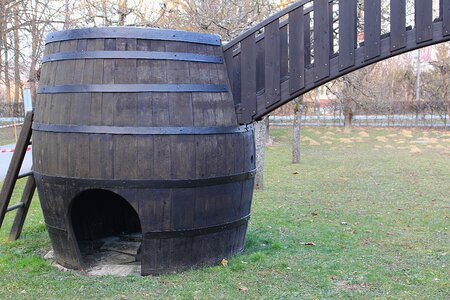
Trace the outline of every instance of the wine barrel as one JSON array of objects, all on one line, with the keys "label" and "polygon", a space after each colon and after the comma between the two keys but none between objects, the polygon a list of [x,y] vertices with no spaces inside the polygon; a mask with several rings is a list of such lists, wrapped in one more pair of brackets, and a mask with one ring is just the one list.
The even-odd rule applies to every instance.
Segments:
[{"label": "wine barrel", "polygon": [[238,125],[219,36],[170,30],[135,28],[95,28],[56,32],[47,36],[33,126],[33,165],[42,209],[57,261],[66,267],[79,269],[88,266],[79,245],[86,241],[136,231],[142,233],[141,256],[142,275],[178,271],[194,266],[212,264],[243,250],[252,197],[255,169],[253,128]]}]

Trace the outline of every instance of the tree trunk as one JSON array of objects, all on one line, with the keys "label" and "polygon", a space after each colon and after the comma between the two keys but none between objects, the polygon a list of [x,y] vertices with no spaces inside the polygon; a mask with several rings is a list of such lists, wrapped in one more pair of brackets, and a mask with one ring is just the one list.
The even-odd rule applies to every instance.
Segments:
[{"label": "tree trunk", "polygon": [[19,14],[19,2],[14,5],[14,28],[13,32],[14,42],[14,105],[15,113],[17,116],[21,115],[21,109],[19,105],[22,97],[22,85],[20,73],[20,48],[19,29],[20,25]]},{"label": "tree trunk", "polygon": [[320,87],[316,88],[316,110],[317,122],[317,126],[320,126],[320,119],[321,111],[320,113],[321,108],[321,104],[320,102],[321,98]]},{"label": "tree trunk", "polygon": [[347,106],[345,106],[343,110],[344,118],[344,131],[347,132],[351,132],[352,128],[352,124],[353,112],[351,108]]},{"label": "tree trunk", "polygon": [[[37,97],[36,86],[39,79],[38,71],[37,69],[39,45],[41,41],[41,35],[38,27],[36,23],[38,16],[38,3],[36,2],[30,22],[31,32],[31,58],[29,72],[29,77],[28,81],[31,94],[33,107],[35,106],[35,102]],[[69,9],[69,0],[65,0],[65,6],[66,11],[65,14],[65,18],[64,28],[67,29],[69,28],[70,16],[67,10]]]},{"label": "tree trunk", "polygon": [[11,86],[9,70],[9,56],[7,40],[7,36],[5,32],[4,31],[3,38],[3,47],[5,52],[4,57],[4,79],[5,89],[6,107],[7,105],[6,112],[7,110],[9,116],[11,116],[12,111],[11,110],[12,106],[11,101],[12,103],[11,94]]},{"label": "tree trunk", "polygon": [[64,17],[65,17],[64,21],[64,25],[63,29],[66,30],[70,29],[71,27],[71,15],[70,4],[70,0],[65,0],[64,5],[65,3],[64,10]]},{"label": "tree trunk", "polygon": [[266,121],[267,117],[262,120],[258,122],[255,122],[255,135],[256,157],[256,167],[257,169],[255,179],[255,189],[263,190],[264,186],[263,182],[264,172],[265,148],[266,144],[266,128],[267,130]]},{"label": "tree trunk", "polygon": [[128,13],[127,11],[128,9],[128,5],[127,0],[120,0],[119,3],[119,20],[118,25],[120,26],[124,26],[126,22],[126,18]]},{"label": "tree trunk", "polygon": [[301,155],[300,141],[301,139],[301,126],[302,108],[301,110],[302,102],[302,96],[300,96],[298,100],[295,101],[294,112],[293,132],[292,141],[292,164],[296,164],[300,163]]}]

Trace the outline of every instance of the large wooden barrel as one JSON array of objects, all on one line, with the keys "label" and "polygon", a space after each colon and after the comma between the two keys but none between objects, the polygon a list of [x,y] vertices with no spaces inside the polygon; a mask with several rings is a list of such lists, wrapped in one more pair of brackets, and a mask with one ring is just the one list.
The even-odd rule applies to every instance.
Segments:
[{"label": "large wooden barrel", "polygon": [[134,231],[142,232],[141,261],[143,275],[182,270],[187,267],[215,263],[243,250],[252,197],[255,164],[253,131],[251,127],[238,126],[219,36],[168,30],[131,28],[97,28],[56,32],[47,37],[33,127],[33,162],[39,195],[49,233],[58,263],[71,268],[82,268],[86,266],[79,246],[82,240],[97,239],[108,235]]}]

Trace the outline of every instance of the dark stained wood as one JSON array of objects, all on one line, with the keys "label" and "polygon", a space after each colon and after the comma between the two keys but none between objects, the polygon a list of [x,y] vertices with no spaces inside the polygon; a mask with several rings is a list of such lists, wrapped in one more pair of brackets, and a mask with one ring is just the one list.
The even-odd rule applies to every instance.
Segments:
[{"label": "dark stained wood", "polygon": [[[113,235],[120,231],[130,234],[140,231],[143,240],[141,259],[143,275],[183,270],[192,266],[215,263],[243,250],[248,209],[252,193],[245,190],[253,188],[252,171],[255,167],[254,160],[253,131],[244,127],[239,130],[231,92],[147,92],[143,93],[111,92],[95,93],[74,92],[63,94],[39,94],[37,103],[39,114],[35,124],[46,124],[52,128],[60,128],[60,133],[37,128],[33,133],[34,163],[37,187],[50,237],[58,263],[73,268],[85,268],[85,255],[80,245],[95,238]],[[51,67],[59,74],[43,74],[47,85],[84,84],[197,84],[228,85],[237,78],[240,86],[241,59],[252,62],[252,74],[246,66],[243,70],[243,76],[252,77],[252,89],[243,86],[255,100],[250,108],[249,121],[256,112],[256,53],[251,58],[239,55],[231,58],[237,63],[205,63],[194,61],[144,60],[124,58],[82,59],[44,63],[46,73]],[[222,57],[222,49],[218,46],[171,41],[127,38],[99,38],[62,41],[55,50],[51,44],[46,46],[46,52],[57,53],[61,51],[147,51],[193,53]],[[134,128],[159,130],[159,134],[136,134]],[[189,135],[167,134],[163,130],[181,130],[193,130]],[[103,132],[104,128],[124,129],[129,127],[129,132],[120,133]],[[97,132],[73,132],[71,128],[96,128]],[[189,182],[188,186],[175,187],[178,182]],[[228,78],[226,70],[237,70]],[[255,37],[249,45],[255,49]],[[237,132],[220,133],[223,129]],[[212,129],[210,134],[200,133]]]},{"label": "dark stained wood", "polygon": [[381,0],[364,0],[364,35],[365,55],[365,59],[369,60],[379,56],[381,52],[381,45],[380,41],[381,29]]},{"label": "dark stained wood", "polygon": [[2,227],[3,221],[15,187],[22,163],[26,153],[26,150],[29,144],[32,132],[31,127],[33,119],[33,112],[28,112],[25,117],[19,137],[9,166],[0,192],[0,228]]},{"label": "dark stained wood", "polygon": [[298,91],[304,87],[304,69],[305,65],[304,58],[305,60],[304,46],[305,42],[304,25],[304,21],[303,6],[289,13],[289,58],[290,68],[289,72],[290,88],[290,93],[294,93]]},{"label": "dark stained wood", "polygon": [[[336,1],[318,0],[320,1],[300,1],[280,12],[265,20],[224,46],[227,64],[230,56],[235,60],[244,56],[249,57],[253,55],[240,48],[234,50],[234,56],[228,55],[229,50],[237,47],[244,39],[259,33],[257,37],[257,113],[250,118],[247,114],[244,118],[239,113],[239,108],[248,105],[254,106],[255,101],[253,96],[249,98],[241,97],[242,92],[236,93],[235,86],[242,87],[241,79],[233,78],[232,88],[234,95],[239,94],[234,100],[237,107],[237,115],[239,124],[247,124],[261,118],[292,99],[318,86],[352,71],[383,59],[422,47],[450,40],[450,2],[446,0],[439,0],[439,17],[432,21],[432,0],[415,0],[416,24],[413,28],[406,28],[406,17],[405,6],[406,0],[390,1],[390,32],[381,35],[381,0],[364,0],[365,13],[360,15],[365,20],[357,20],[357,0],[339,1],[339,11],[333,11],[339,17],[339,51],[338,55],[329,52],[334,49],[332,15],[332,4],[336,8]],[[268,97],[266,91],[266,74],[277,74],[277,68],[268,73],[269,68],[265,69],[265,75],[260,73],[262,52],[258,45],[266,40],[266,32],[260,33],[261,29],[278,20],[280,31],[288,25],[289,45],[288,57],[289,77],[282,77],[281,92],[281,100],[269,107],[265,106]],[[365,38],[358,49],[357,43],[357,21],[364,25],[364,30],[358,38]],[[301,27],[297,24],[303,19],[303,41],[297,31]],[[280,54],[280,66],[286,66],[285,56]],[[314,18],[314,30],[311,29],[310,18]],[[239,63],[239,70],[250,65]],[[304,9],[306,2],[315,4]],[[303,52],[304,60],[299,59],[299,54]],[[314,42],[314,51],[310,50]],[[260,80],[264,77],[264,85]],[[311,38],[312,30],[315,36]],[[242,76],[242,82],[247,79]],[[326,75],[321,77],[321,72]],[[315,63],[311,64],[313,58]],[[328,27],[323,24],[328,23]]]},{"label": "dark stained wood", "polygon": [[391,47],[391,51],[396,51],[405,47],[406,47],[406,0],[390,0],[390,31]]},{"label": "dark stained wood", "polygon": [[442,16],[443,28],[443,36],[447,36],[450,35],[450,2],[446,0],[442,0],[440,8],[441,16]]},{"label": "dark stained wood", "polygon": [[33,176],[34,175],[28,176],[28,177],[22,196],[21,200],[20,202],[24,204],[17,211],[9,236],[10,241],[16,240],[20,237],[27,214],[34,194],[36,187],[35,180]]},{"label": "dark stained wood", "polygon": [[356,0],[348,0],[346,1],[339,1],[339,66],[340,70],[343,70],[354,65],[355,63],[356,34]]},{"label": "dark stained wood", "polygon": [[329,68],[330,50],[330,39],[329,37],[331,30],[329,22],[329,5],[328,0],[315,0],[314,3],[314,68],[315,80],[318,81],[328,76],[330,67]]},{"label": "dark stained wood", "polygon": [[241,67],[240,66],[241,74],[241,78],[245,78],[245,80],[241,80],[241,98],[243,102],[242,105],[242,120],[246,123],[250,123],[253,117],[256,113],[256,44],[254,36],[249,36],[241,42],[241,53],[240,57]]},{"label": "dark stained wood", "polygon": [[415,17],[416,39],[417,43],[422,43],[430,40],[433,38],[432,25],[432,0],[415,0]]},{"label": "dark stained wood", "polygon": [[280,100],[280,96],[281,68],[280,60],[281,56],[281,46],[279,25],[279,21],[277,20],[265,26],[264,38],[265,56],[265,74],[268,74],[265,77],[265,99],[266,101],[265,106],[268,107],[274,104]]}]

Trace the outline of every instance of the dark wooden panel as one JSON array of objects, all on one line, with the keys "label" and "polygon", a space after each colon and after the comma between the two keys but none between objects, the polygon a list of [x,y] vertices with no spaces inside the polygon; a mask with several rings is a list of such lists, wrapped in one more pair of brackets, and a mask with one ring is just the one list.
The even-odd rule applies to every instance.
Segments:
[{"label": "dark wooden panel", "polygon": [[286,25],[280,29],[281,47],[281,59],[280,63],[281,63],[280,69],[281,67],[281,80],[283,81],[288,78],[286,77],[289,75],[289,71],[288,60],[289,60],[288,53],[288,26]]},{"label": "dark wooden panel", "polygon": [[268,76],[265,76],[265,92],[266,108],[274,104],[280,100],[280,96],[281,68],[280,64],[281,54],[281,46],[280,37],[279,22],[280,21],[276,20],[265,27],[264,39],[265,55],[265,74]]},{"label": "dark wooden panel", "polygon": [[443,23],[443,36],[447,36],[450,35],[450,1],[446,0],[442,0],[441,5],[441,12]]},{"label": "dark wooden panel", "polygon": [[329,5],[328,0],[315,0],[314,3],[314,67],[315,81],[318,81],[328,76],[330,70],[329,66],[330,54],[330,40],[329,35],[330,35],[329,12]]},{"label": "dark wooden panel", "polygon": [[[233,56],[233,49],[229,49],[223,53],[227,70],[227,72],[229,79],[230,84],[233,80],[232,76],[233,74],[233,61],[234,63]],[[232,87],[231,87],[232,89],[234,88]]]},{"label": "dark wooden panel", "polygon": [[402,48],[406,47],[406,0],[390,0],[390,33],[391,47],[391,51],[395,51]]},{"label": "dark wooden panel", "polygon": [[242,114],[242,96],[241,75],[241,55],[239,55],[234,58],[233,65],[233,71],[232,69],[233,74],[232,77],[233,81],[229,83],[232,87],[233,100],[235,104],[236,112],[238,116],[239,119]]},{"label": "dark wooden panel", "polygon": [[241,122],[248,124],[252,122],[252,118],[256,113],[256,44],[254,36],[249,36],[241,42],[241,77],[246,80],[241,80],[241,90],[242,112]]},{"label": "dark wooden panel", "polygon": [[364,5],[364,31],[365,59],[369,60],[379,56],[381,52],[381,45],[380,41],[381,33],[381,0],[365,0]]},{"label": "dark wooden panel", "polygon": [[416,39],[417,43],[421,43],[433,39],[432,26],[432,0],[415,0],[415,7]]},{"label": "dark wooden panel", "polygon": [[305,51],[304,49],[305,39],[304,20],[303,7],[300,7],[289,14],[289,58],[290,68],[289,72],[290,84],[290,93],[294,93],[302,89],[304,86]]},{"label": "dark wooden panel", "polygon": [[356,17],[356,0],[348,0],[346,1],[339,1],[339,69],[343,70],[354,65],[355,63],[356,33],[356,26],[357,22]]}]

